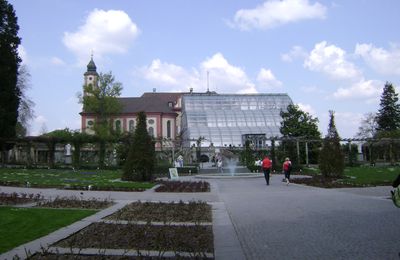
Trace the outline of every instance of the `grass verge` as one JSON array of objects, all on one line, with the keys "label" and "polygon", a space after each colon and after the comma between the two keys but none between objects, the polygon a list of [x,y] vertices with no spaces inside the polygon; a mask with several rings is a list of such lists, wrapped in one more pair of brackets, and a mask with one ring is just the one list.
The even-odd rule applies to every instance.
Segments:
[{"label": "grass verge", "polygon": [[[342,179],[337,179],[336,182],[341,183],[348,185],[359,186],[370,186],[391,185],[393,181],[398,175],[400,172],[400,167],[382,167],[374,166],[376,167],[368,166],[362,166],[360,167],[346,167]],[[321,174],[318,168],[305,168],[303,172],[312,176]]]},{"label": "grass verge", "polygon": [[93,189],[100,190],[133,190],[137,189],[139,190],[148,189],[154,186],[154,183],[146,182],[129,182],[121,181],[122,172],[119,170],[76,170],[44,169],[18,169],[0,168],[0,185],[15,186],[24,186],[48,188],[52,187],[63,188],[88,189],[89,184]]},{"label": "grass verge", "polygon": [[60,228],[68,225],[93,214],[98,211],[92,210],[83,210],[61,209],[22,208],[10,207],[0,207],[0,254],[8,251],[20,245],[48,234]]}]

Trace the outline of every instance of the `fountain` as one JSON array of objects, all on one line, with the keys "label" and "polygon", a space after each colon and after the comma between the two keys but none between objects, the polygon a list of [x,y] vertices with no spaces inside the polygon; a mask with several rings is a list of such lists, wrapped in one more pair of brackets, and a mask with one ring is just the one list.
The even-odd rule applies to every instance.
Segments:
[{"label": "fountain", "polygon": [[263,177],[262,173],[251,173],[246,166],[239,165],[239,161],[237,157],[232,156],[227,156],[223,155],[223,171],[218,173],[218,168],[214,167],[210,167],[201,169],[200,174],[196,175],[195,178],[206,179],[216,179],[239,178],[246,178]]}]

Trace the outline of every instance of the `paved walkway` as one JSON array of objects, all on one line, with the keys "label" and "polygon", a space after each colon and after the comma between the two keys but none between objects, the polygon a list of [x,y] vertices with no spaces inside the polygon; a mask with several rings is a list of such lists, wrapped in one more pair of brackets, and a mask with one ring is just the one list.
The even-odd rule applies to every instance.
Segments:
[{"label": "paved walkway", "polygon": [[[220,179],[206,179],[212,185],[212,192],[204,194],[194,193],[175,194],[155,193],[151,191],[141,192],[118,192],[78,191],[27,189],[7,187],[0,187],[0,192],[22,191],[30,193],[40,193],[46,196],[69,196],[74,195],[89,198],[112,198],[124,204],[133,200],[156,201],[202,200],[210,202],[213,206],[215,254],[217,259],[400,259],[400,209],[396,208],[388,198],[390,187],[331,189],[323,189],[292,184],[288,186],[281,182],[282,176],[272,176],[271,186],[266,186],[264,178]],[[6,255],[0,255],[0,259],[4,259]]]}]

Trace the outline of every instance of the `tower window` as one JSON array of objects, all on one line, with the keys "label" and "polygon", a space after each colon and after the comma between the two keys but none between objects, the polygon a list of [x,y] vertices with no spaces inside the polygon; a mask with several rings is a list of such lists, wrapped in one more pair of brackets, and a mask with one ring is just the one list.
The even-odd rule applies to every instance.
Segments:
[{"label": "tower window", "polygon": [[167,122],[167,138],[171,138],[171,122],[169,119]]},{"label": "tower window", "polygon": [[89,80],[92,80],[94,78],[90,77],[89,76]]}]

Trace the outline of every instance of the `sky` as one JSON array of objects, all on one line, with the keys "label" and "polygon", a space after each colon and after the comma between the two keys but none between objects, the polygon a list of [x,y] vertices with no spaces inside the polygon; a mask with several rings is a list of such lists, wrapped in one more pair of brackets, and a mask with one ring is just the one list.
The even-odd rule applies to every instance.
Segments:
[{"label": "sky", "polygon": [[355,136],[361,121],[367,113],[376,113],[379,108],[380,97],[385,83],[391,82],[399,94],[400,78],[400,40],[399,21],[400,0],[266,0],[191,0],[155,0],[137,1],[115,0],[34,0],[8,0],[14,7],[20,28],[19,35],[23,40],[18,51],[31,76],[27,95],[36,104],[33,108],[35,115],[29,130],[30,136],[59,129],[80,129],[80,116],[81,106],[76,95],[82,92],[83,75],[92,54],[99,73],[111,72],[123,86],[122,97],[137,97],[154,89],[158,92],[187,91],[191,88],[197,93],[209,90],[221,93],[287,93],[295,104],[319,120],[319,129],[324,135],[328,130],[329,110],[335,111],[335,120],[339,135],[343,138],[351,138]]}]

